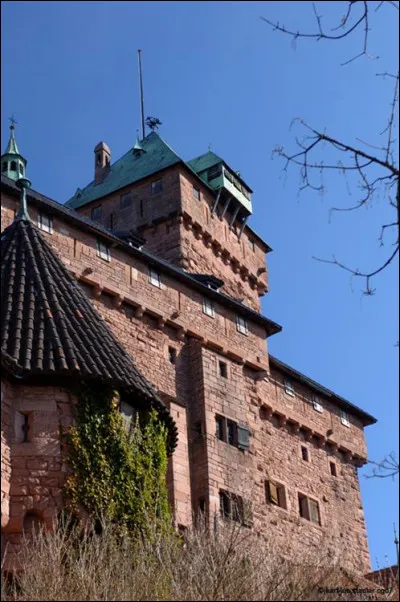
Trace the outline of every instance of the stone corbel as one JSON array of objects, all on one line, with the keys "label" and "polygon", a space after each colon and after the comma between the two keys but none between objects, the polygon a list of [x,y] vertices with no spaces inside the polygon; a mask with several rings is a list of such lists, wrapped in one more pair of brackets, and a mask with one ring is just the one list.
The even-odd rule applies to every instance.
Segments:
[{"label": "stone corbel", "polygon": [[136,318],[140,319],[143,318],[144,312],[144,307],[140,305],[141,306],[136,307],[134,314]]}]

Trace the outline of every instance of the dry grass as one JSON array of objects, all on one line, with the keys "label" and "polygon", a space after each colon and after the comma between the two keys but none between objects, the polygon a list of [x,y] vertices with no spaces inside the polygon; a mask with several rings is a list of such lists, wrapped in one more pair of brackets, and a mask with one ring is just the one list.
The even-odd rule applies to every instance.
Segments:
[{"label": "dry grass", "polygon": [[[13,585],[3,579],[2,600],[48,600],[57,601],[92,600],[96,601],[121,600],[159,601],[170,600],[184,601],[239,600],[355,600],[372,599],[359,593],[353,595],[321,592],[320,588],[350,587],[352,583],[343,581],[345,575],[324,561],[323,554],[318,558],[302,556],[297,562],[285,560],[281,549],[246,529],[240,529],[234,522],[220,527],[218,535],[210,535],[202,525],[187,533],[184,543],[174,535],[147,541],[134,542],[127,538],[122,538],[111,525],[104,525],[102,535],[83,533],[75,528],[62,527],[51,533],[42,531],[23,542],[18,558],[21,570]],[[395,599],[385,595],[374,599]]]}]

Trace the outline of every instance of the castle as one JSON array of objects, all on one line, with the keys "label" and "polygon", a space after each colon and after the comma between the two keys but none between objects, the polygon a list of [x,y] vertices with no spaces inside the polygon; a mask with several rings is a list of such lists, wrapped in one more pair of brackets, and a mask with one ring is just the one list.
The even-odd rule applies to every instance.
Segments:
[{"label": "castle", "polygon": [[282,328],[260,312],[260,297],[268,291],[267,255],[272,249],[247,224],[252,212],[252,190],[239,174],[212,151],[185,162],[153,131],[114,163],[105,141],[94,148],[94,179],[63,205],[30,188],[26,175],[26,161],[17,148],[13,123],[9,143],[1,158],[2,248],[2,474],[1,487],[2,541],[17,551],[22,532],[35,520],[50,524],[62,506],[62,488],[66,475],[59,439],[59,427],[70,423],[72,398],[64,385],[77,377],[113,383],[125,392],[120,411],[130,414],[132,397],[155,407],[169,428],[168,491],[176,527],[186,529],[200,510],[212,520],[228,518],[265,535],[273,534],[285,554],[319,548],[353,573],[366,574],[371,568],[357,470],[367,461],[364,428],[376,421],[371,415],[269,354],[265,343]]}]

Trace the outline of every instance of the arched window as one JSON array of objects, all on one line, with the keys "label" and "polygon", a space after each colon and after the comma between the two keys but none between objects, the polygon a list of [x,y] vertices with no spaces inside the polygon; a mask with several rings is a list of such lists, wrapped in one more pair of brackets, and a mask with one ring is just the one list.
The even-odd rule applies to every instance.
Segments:
[{"label": "arched window", "polygon": [[10,170],[13,171],[17,171],[17,165],[16,161],[11,161]]},{"label": "arched window", "polygon": [[101,160],[101,153],[97,153],[97,157],[96,158],[98,167],[99,166],[100,166],[102,161]]},{"label": "arched window", "polygon": [[22,163],[20,163],[19,166],[19,170],[21,175],[25,174],[24,173],[24,167]]},{"label": "arched window", "polygon": [[2,172],[6,172],[8,167],[8,165],[6,161],[2,163]]}]

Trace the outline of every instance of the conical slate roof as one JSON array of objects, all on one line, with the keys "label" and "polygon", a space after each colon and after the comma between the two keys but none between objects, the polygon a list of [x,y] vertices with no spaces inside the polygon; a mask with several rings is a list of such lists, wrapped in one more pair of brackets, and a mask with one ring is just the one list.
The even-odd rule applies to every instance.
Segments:
[{"label": "conical slate roof", "polygon": [[86,380],[96,380],[113,386],[140,403],[155,407],[169,427],[169,450],[173,451],[177,440],[177,429],[168,411],[150,384],[140,372],[127,352],[119,342],[64,265],[33,223],[26,217],[22,216],[14,221],[2,234],[1,245],[1,353],[2,365],[8,373],[19,378],[40,377],[54,376],[82,378]]}]

